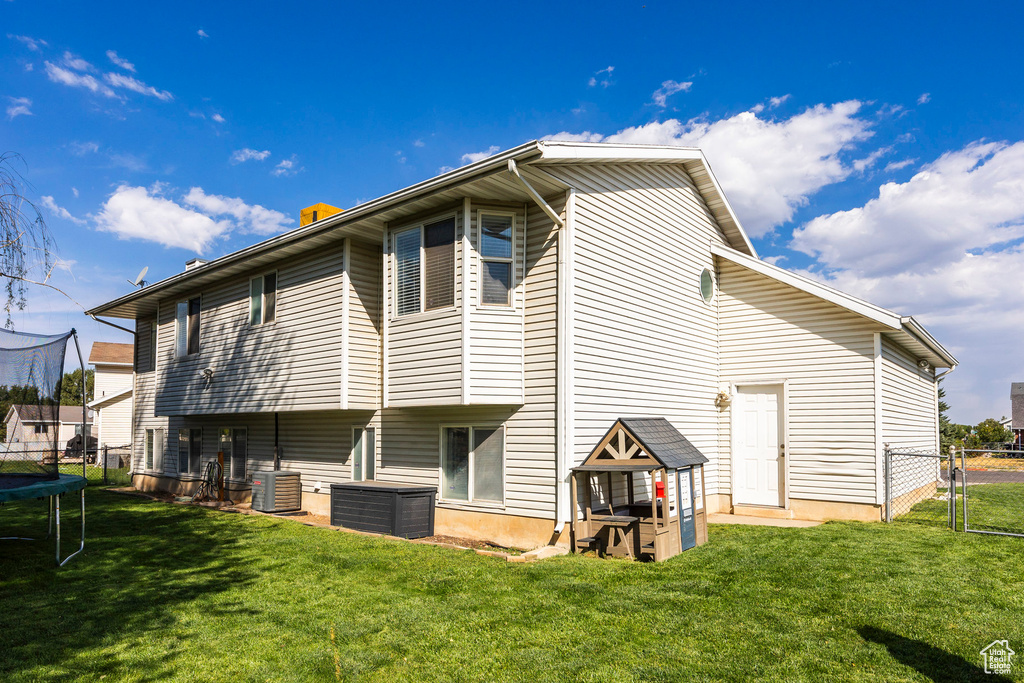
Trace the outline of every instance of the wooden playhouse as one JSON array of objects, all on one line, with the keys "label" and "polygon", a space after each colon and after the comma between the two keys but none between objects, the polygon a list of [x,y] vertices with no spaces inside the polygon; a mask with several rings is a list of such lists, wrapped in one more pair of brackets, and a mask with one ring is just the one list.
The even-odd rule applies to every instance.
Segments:
[{"label": "wooden playhouse", "polygon": [[619,418],[582,464],[572,470],[573,546],[576,553],[594,549],[606,555],[661,561],[707,541],[707,533],[703,489],[703,465],[709,460],[665,418]]}]

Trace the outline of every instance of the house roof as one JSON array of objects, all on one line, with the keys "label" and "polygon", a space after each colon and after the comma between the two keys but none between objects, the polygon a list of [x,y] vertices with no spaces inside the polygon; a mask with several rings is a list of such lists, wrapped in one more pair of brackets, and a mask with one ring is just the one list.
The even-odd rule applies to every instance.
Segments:
[{"label": "house roof", "polygon": [[[579,466],[573,469],[579,471],[649,471],[653,469],[651,458],[663,467],[672,470],[703,464],[709,461],[697,448],[664,417],[618,418],[592,454]],[[637,447],[632,447],[624,457],[609,458],[602,448],[617,430],[621,428],[643,451],[630,455]]]},{"label": "house roof", "polygon": [[129,388],[117,393],[98,397],[87,405],[91,409],[96,409],[131,395],[133,392],[133,388]]},{"label": "house roof", "polygon": [[958,364],[957,359],[947,350],[919,323],[911,316],[903,316],[808,278],[718,244],[712,243],[711,250],[714,255],[838,306],[873,321],[886,328],[885,334],[920,358],[928,361],[932,366],[952,368]]},{"label": "house roof", "polygon": [[522,145],[367,202],[177,274],[87,311],[87,315],[126,318],[146,317],[155,314],[158,299],[180,296],[197,291],[207,284],[254,270],[286,257],[316,249],[345,237],[380,241],[387,222],[412,214],[453,205],[467,195],[533,203],[532,197],[509,172],[509,161],[514,161],[524,178],[545,198],[562,195],[571,186],[543,171],[544,166],[585,163],[633,163],[680,164],[685,168],[732,246],[755,257],[755,251],[723,193],[705,157],[699,149],[682,147],[548,141],[532,141]]},{"label": "house roof", "polygon": [[134,361],[134,345],[130,343],[94,342],[91,349],[88,361],[90,364],[97,365],[101,364],[110,365],[132,365]]},{"label": "house roof", "polygon": [[[11,406],[4,421],[9,420],[12,412],[16,412],[23,423],[46,422],[53,422],[55,417],[59,417],[59,421],[63,423],[81,423],[82,411],[82,406],[59,406],[59,414],[54,410],[58,406],[46,406],[15,404]],[[92,413],[88,411],[87,423],[92,423]]]}]

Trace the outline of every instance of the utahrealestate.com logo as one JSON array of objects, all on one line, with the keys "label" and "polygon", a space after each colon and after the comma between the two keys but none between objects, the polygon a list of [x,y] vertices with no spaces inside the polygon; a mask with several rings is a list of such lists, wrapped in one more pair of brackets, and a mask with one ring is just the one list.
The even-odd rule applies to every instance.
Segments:
[{"label": "utahrealestate.com logo", "polygon": [[1010,648],[1008,640],[995,640],[979,652],[983,658],[984,666],[984,670],[986,674],[998,674],[1007,675],[1011,673],[1012,664],[1011,659],[1016,653]]}]

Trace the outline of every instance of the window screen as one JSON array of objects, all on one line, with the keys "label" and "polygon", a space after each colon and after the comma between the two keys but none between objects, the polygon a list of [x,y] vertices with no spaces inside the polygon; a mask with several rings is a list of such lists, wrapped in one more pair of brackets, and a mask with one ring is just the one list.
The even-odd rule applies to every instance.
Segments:
[{"label": "window screen", "polygon": [[474,499],[495,502],[501,502],[503,498],[503,441],[501,428],[493,429],[473,428],[474,451],[473,455]]},{"label": "window screen", "polygon": [[510,306],[514,263],[513,252],[513,232],[514,220],[512,216],[486,214],[480,213],[481,290],[481,303],[487,305]]},{"label": "window screen", "polygon": [[445,428],[445,445],[442,466],[442,497],[451,500],[469,500],[469,429],[464,427]]},{"label": "window screen", "polygon": [[200,316],[201,302],[199,298],[195,298],[188,301],[188,346],[187,350],[190,355],[199,352],[200,330]]},{"label": "window screen", "polygon": [[263,319],[263,284],[264,282],[262,277],[251,279],[250,294],[250,325],[257,325],[261,324]]},{"label": "window screen", "polygon": [[420,312],[420,232],[419,228],[395,233],[395,306],[397,316]]},{"label": "window screen", "polygon": [[276,318],[276,303],[277,273],[270,273],[264,276],[264,288],[263,322],[273,322]]},{"label": "window screen", "polygon": [[425,311],[454,305],[454,261],[455,219],[453,217],[424,226],[425,290]]}]

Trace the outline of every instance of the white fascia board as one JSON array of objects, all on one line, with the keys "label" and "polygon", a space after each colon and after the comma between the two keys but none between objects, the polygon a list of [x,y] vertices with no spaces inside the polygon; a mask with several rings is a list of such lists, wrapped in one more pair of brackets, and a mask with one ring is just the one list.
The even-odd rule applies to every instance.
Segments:
[{"label": "white fascia board", "polygon": [[717,256],[782,283],[793,287],[833,304],[869,319],[894,330],[903,330],[902,318],[897,314],[807,278],[770,264],[750,257],[728,247],[712,243],[711,248],[712,253]]},{"label": "white fascia board", "polygon": [[947,350],[917,321],[911,316],[903,316],[901,320],[904,330],[916,339],[927,348],[948,363],[950,368],[958,366],[958,360]]},{"label": "white fascia board", "polygon": [[728,214],[742,238],[743,241],[750,256],[755,259],[760,259],[747,234],[720,185],[710,165],[702,151],[700,153],[700,160],[706,171]]},{"label": "white fascia board", "polygon": [[543,161],[569,160],[614,161],[625,159],[668,160],[677,160],[682,161],[704,159],[700,148],[673,146],[574,142],[573,141],[539,141]]},{"label": "white fascia board", "polygon": [[101,397],[87,404],[87,408],[94,409],[106,403],[108,403],[132,394],[134,388],[129,388],[116,394]]}]

